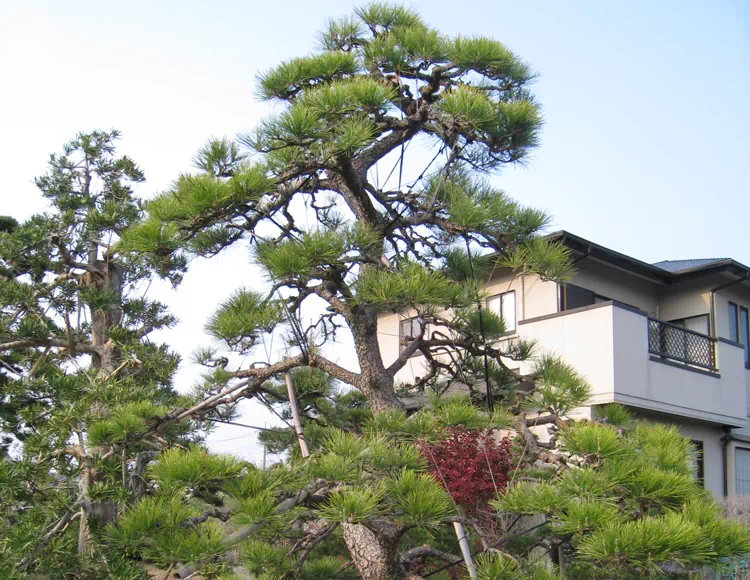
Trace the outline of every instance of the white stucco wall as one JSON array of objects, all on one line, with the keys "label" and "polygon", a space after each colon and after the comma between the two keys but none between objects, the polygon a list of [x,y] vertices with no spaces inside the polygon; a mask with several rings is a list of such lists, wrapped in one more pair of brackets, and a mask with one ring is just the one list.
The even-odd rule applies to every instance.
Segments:
[{"label": "white stucco wall", "polygon": [[744,426],[747,418],[747,399],[741,348],[720,341],[717,346],[717,357],[720,375],[697,372],[652,360],[648,350],[647,318],[643,315],[608,303],[521,325],[521,336],[539,340],[544,350],[558,354],[587,378],[592,388],[592,404],[616,402],[644,409],[677,415],[713,423]]},{"label": "white stucco wall", "polygon": [[595,292],[609,299],[619,301],[631,305],[648,313],[656,313],[659,302],[657,284],[589,258],[582,260],[575,265],[577,271],[570,283]]},{"label": "white stucco wall", "polygon": [[520,335],[527,339],[540,341],[539,355],[545,353],[559,356],[579,371],[591,383],[595,397],[599,393],[612,393],[614,389],[614,366],[613,319],[611,307],[598,307],[522,324],[520,326]]},{"label": "white stucco wall", "polygon": [[723,424],[744,426],[747,416],[747,405],[740,348],[725,343],[717,342],[717,360],[719,375],[711,376],[651,360],[648,349],[647,319],[639,314],[619,308],[614,308],[615,328],[615,401],[645,408]]},{"label": "white stucco wall", "polygon": [[668,321],[702,315],[710,314],[710,289],[722,283],[714,278],[707,279],[702,278],[697,280],[676,285],[666,285],[659,288],[659,298],[658,319]]},{"label": "white stucco wall", "polygon": [[675,417],[663,422],[676,425],[684,436],[694,441],[699,441],[703,443],[704,478],[704,486],[716,499],[724,496],[724,481],[723,448],[721,440],[723,433],[720,426],[687,422]]},{"label": "white stucco wall", "polygon": [[[750,291],[744,286],[740,285],[736,285],[714,293],[715,320],[717,336],[728,339],[730,338],[729,323],[729,303],[730,301],[738,305],[750,309]],[[750,416],[750,369],[745,369],[744,376],[744,382],[746,386],[748,406],[748,416]],[[750,426],[738,432],[739,436],[750,440]]]}]

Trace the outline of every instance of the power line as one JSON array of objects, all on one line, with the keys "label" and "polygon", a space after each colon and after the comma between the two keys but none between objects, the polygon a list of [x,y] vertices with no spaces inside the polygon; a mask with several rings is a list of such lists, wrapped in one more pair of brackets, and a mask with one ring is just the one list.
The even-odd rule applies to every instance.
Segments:
[{"label": "power line", "polygon": [[215,422],[237,426],[256,430],[268,432],[274,432],[277,430],[264,427],[262,427],[251,425],[231,421],[216,419],[211,419],[211,422]]}]

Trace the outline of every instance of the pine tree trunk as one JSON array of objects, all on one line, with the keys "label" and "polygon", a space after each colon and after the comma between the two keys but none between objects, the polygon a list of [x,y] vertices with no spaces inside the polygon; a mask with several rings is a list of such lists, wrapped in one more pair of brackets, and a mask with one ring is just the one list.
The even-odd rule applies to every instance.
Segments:
[{"label": "pine tree trunk", "polygon": [[120,324],[122,317],[123,276],[124,272],[118,264],[105,260],[98,260],[98,249],[89,249],[89,264],[93,264],[98,271],[93,276],[93,287],[98,291],[111,293],[112,302],[107,309],[92,309],[92,343],[98,348],[98,353],[92,357],[92,367],[99,370],[103,374],[108,375],[112,373],[120,362],[118,354],[109,339],[109,333],[112,327]]},{"label": "pine tree trunk", "polygon": [[366,397],[373,412],[377,413],[390,409],[402,409],[403,405],[396,396],[394,390],[394,378],[384,365],[381,354],[377,333],[377,313],[373,308],[354,308],[350,321],[350,325],[359,362],[362,381],[360,389]]},{"label": "pine tree trunk", "polygon": [[388,580],[401,579],[405,577],[398,558],[397,540],[389,534],[376,534],[365,525],[344,523],[343,528],[343,537],[355,567],[363,580]]},{"label": "pine tree trunk", "polygon": [[[90,272],[86,274],[89,284],[99,291],[111,293],[112,302],[107,309],[91,309],[92,331],[91,340],[98,352],[92,356],[92,368],[97,369],[100,375],[107,376],[113,373],[118,364],[118,353],[109,339],[109,334],[112,327],[120,323],[122,318],[123,272],[122,268],[112,261],[98,259],[98,245],[92,241],[88,248],[88,264],[94,266],[96,273]],[[91,553],[90,529],[89,518],[93,517],[106,522],[108,512],[112,511],[110,506],[99,502],[92,504],[89,495],[89,488],[96,478],[92,457],[87,456],[83,434],[79,432],[79,443],[83,455],[79,482],[80,496],[83,504],[80,518],[78,544],[79,557],[83,557]]]}]

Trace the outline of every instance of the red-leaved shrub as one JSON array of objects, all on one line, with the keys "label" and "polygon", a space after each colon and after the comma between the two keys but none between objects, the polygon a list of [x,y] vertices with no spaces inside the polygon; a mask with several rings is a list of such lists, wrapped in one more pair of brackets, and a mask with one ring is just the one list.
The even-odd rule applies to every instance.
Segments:
[{"label": "red-leaved shrub", "polygon": [[511,441],[507,438],[498,441],[480,431],[466,429],[462,427],[452,427],[448,438],[435,443],[422,442],[418,444],[421,453],[429,464],[432,475],[445,486],[455,502],[465,510],[468,515],[487,510],[489,500],[494,498],[506,488],[512,464]]}]

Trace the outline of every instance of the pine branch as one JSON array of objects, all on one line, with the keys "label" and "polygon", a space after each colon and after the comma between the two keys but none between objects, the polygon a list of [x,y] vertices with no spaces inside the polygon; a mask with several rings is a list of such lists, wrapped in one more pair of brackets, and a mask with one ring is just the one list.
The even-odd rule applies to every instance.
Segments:
[{"label": "pine branch", "polygon": [[427,544],[402,552],[400,559],[402,564],[408,569],[418,565],[424,564],[428,558],[449,562],[456,560],[457,556],[434,548]]},{"label": "pine branch", "polygon": [[[279,503],[273,511],[273,515],[279,515],[288,512],[298,505],[303,504],[307,499],[312,497],[319,498],[324,491],[331,486],[322,480],[316,480],[307,486],[301,489],[294,495]],[[249,537],[267,525],[268,520],[261,520],[238,530],[224,539],[223,546],[228,549]],[[175,574],[177,578],[185,579],[196,571],[196,566],[188,565],[178,570]]]},{"label": "pine branch", "polygon": [[81,511],[70,511],[65,514],[45,535],[35,548],[31,554],[20,561],[17,566],[20,572],[24,573],[29,566],[43,549],[58,533],[62,533],[74,520],[81,516]]},{"label": "pine branch", "polygon": [[339,523],[334,523],[324,527],[323,529],[312,537],[306,540],[304,549],[297,559],[297,564],[294,571],[289,573],[288,577],[295,580],[301,575],[305,562],[317,545],[324,540],[338,527]]},{"label": "pine branch", "polygon": [[65,340],[50,338],[39,338],[37,339],[30,339],[18,340],[4,343],[0,343],[0,351],[18,350],[27,348],[38,347],[55,347],[64,349],[75,353],[96,354],[100,354],[100,349],[92,344],[82,343],[74,343],[70,344]]},{"label": "pine branch", "polygon": [[146,482],[143,476],[146,468],[149,462],[158,456],[159,451],[142,451],[136,454],[134,467],[129,477],[128,484],[128,488],[133,494],[136,499],[142,497],[146,489]]}]

